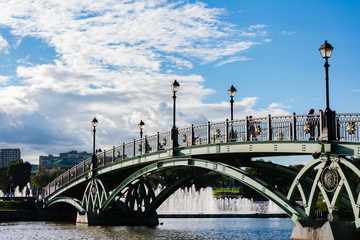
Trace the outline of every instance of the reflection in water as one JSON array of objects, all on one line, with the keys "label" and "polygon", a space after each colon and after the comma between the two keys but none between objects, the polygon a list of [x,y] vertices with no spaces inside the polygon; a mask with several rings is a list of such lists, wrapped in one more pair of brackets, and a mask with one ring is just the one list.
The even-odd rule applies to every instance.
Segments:
[{"label": "reflection in water", "polygon": [[116,227],[92,226],[76,225],[72,223],[32,222],[20,222],[0,223],[1,239],[119,239],[123,240],[132,239],[141,240],[149,239],[153,240],[172,239],[220,239],[224,240],[243,239],[289,239],[293,226],[293,222],[289,219],[236,219],[232,218],[228,219],[217,218],[211,219],[194,219],[188,218],[186,219],[158,219],[164,224],[154,228],[140,227],[124,227],[120,226]]}]

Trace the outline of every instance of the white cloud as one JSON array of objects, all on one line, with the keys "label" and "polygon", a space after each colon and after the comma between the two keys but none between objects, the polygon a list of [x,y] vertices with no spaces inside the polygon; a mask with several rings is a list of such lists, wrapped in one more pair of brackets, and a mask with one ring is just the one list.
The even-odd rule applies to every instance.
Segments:
[{"label": "white cloud", "polygon": [[26,57],[22,59],[18,59],[16,62],[19,64],[32,65],[34,65],[32,63],[27,60],[30,58],[30,55],[27,55]]},{"label": "white cloud", "polygon": [[[27,37],[38,39],[40,44],[53,48],[57,55],[46,64],[39,64],[32,62],[30,56],[19,60],[14,85],[9,84],[9,77],[5,76],[0,77],[0,83],[8,83],[0,92],[0,112],[6,120],[0,130],[6,129],[8,124],[12,126],[0,138],[0,142],[9,142],[25,148],[29,156],[35,156],[37,151],[41,154],[77,149],[84,150],[91,148],[91,120],[95,115],[99,120],[98,133],[99,146],[103,149],[123,142],[138,136],[137,123],[142,119],[146,124],[145,133],[150,134],[167,130],[171,124],[172,112],[170,84],[177,78],[181,85],[178,95],[179,126],[187,126],[192,123],[199,124],[204,123],[209,119],[213,121],[223,121],[228,112],[228,102],[216,104],[204,104],[201,100],[214,91],[203,87],[204,80],[200,75],[181,75],[181,71],[192,69],[197,62],[203,64],[219,61],[218,66],[231,62],[248,60],[248,58],[235,56],[262,42],[267,34],[263,29],[267,26],[261,24],[239,29],[236,25],[220,20],[225,13],[225,9],[208,8],[204,3],[198,2],[192,4],[184,2],[139,0],[135,1],[100,1],[90,0],[82,1],[0,0],[0,24],[9,29],[14,38],[21,44],[21,39]],[[239,117],[249,114],[256,115],[266,111],[277,113],[282,112],[280,107],[272,106],[259,112],[253,109],[257,98],[248,98],[234,104]],[[7,51],[8,45],[0,37],[0,50]]]},{"label": "white cloud", "polygon": [[9,45],[7,41],[4,37],[0,35],[0,51],[5,52],[3,53],[9,54]]},{"label": "white cloud", "polygon": [[297,33],[297,31],[291,31],[293,32],[286,31],[282,31],[281,34],[284,35],[293,35]]},{"label": "white cloud", "polygon": [[0,76],[0,84],[3,85],[4,85],[10,82],[11,78],[11,76]]},{"label": "white cloud", "polygon": [[267,26],[263,24],[259,24],[257,25],[253,25],[248,28],[248,30],[252,31],[255,30],[262,29],[266,27]]},{"label": "white cloud", "polygon": [[221,66],[225,64],[239,61],[248,61],[252,59],[243,56],[239,56],[237,57],[232,57],[227,60],[220,62],[214,66],[218,67]]}]

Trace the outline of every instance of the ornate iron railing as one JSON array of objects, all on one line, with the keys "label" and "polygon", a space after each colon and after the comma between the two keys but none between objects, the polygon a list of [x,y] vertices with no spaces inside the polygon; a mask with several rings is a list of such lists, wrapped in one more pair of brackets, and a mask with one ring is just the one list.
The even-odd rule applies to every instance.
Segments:
[{"label": "ornate iron railing", "polygon": [[[192,126],[186,128],[178,129],[178,139],[179,147],[229,142],[258,141],[281,141],[312,140],[321,141],[322,137],[322,130],[323,122],[322,115],[294,115],[284,116],[270,116],[263,118],[256,118],[248,117],[244,120],[227,121],[218,123],[208,123],[204,125]],[[97,167],[99,167],[129,158],[153,152],[170,149],[171,137],[169,131],[151,136],[125,143],[121,145],[97,154]],[[339,141],[354,142],[360,142],[360,114],[335,114],[335,140]],[[65,184],[90,171],[93,159],[89,158],[70,169],[48,184],[44,189],[45,196],[47,196]]]}]

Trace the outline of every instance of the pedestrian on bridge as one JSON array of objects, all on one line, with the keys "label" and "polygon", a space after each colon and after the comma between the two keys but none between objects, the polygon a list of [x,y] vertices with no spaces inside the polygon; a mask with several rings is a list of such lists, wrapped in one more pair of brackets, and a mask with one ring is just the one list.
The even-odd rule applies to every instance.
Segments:
[{"label": "pedestrian on bridge", "polygon": [[316,120],[314,115],[314,109],[311,108],[309,111],[307,118],[307,125],[305,131],[306,133],[310,133],[310,137],[309,140],[315,140],[315,128],[317,124],[316,125]]},{"label": "pedestrian on bridge", "polygon": [[250,141],[254,141],[258,140],[256,138],[255,127],[254,122],[252,116],[249,116],[248,119],[248,124],[249,122],[248,128],[248,132],[250,135],[249,139]]}]

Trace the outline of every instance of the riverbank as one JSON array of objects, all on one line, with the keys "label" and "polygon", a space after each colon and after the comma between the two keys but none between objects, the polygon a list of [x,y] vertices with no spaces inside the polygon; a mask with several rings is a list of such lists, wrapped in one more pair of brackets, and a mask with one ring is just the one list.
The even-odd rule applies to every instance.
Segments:
[{"label": "riverbank", "polygon": [[28,197],[2,197],[0,200],[0,221],[36,221],[39,219],[39,215],[37,209],[36,203],[34,198]]},{"label": "riverbank", "polygon": [[0,200],[0,222],[26,221],[75,221],[77,212],[75,208],[53,209],[44,209],[42,201],[38,201],[31,197],[2,197]]}]

